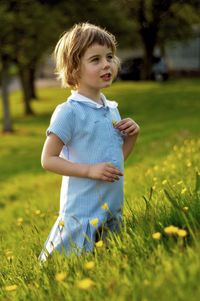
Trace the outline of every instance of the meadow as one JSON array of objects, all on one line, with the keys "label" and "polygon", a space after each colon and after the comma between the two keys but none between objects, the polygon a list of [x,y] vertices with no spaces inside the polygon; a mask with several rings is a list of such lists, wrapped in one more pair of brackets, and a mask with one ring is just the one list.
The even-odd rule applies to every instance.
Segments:
[{"label": "meadow", "polygon": [[59,193],[61,177],[43,170],[40,163],[40,156],[51,114],[57,104],[65,101],[71,91],[54,87],[38,88],[38,99],[31,102],[36,116],[24,117],[20,91],[13,92],[10,99],[12,117],[15,130],[14,134],[0,134],[0,286],[0,300],[7,301],[35,300],[40,301],[71,300],[76,301],[91,300],[130,301],[170,301],[197,301],[200,297],[200,169],[199,151],[200,147],[200,79],[185,80],[171,80],[164,83],[148,82],[116,82],[108,89],[104,91],[107,97],[118,102],[122,118],[131,117],[140,125],[141,131],[135,149],[125,163],[125,192],[124,225],[119,234],[110,233],[108,248],[102,243],[96,245],[93,253],[84,253],[80,256],[73,255],[67,258],[63,255],[56,253],[43,265],[39,265],[38,258],[40,252],[59,211]]}]

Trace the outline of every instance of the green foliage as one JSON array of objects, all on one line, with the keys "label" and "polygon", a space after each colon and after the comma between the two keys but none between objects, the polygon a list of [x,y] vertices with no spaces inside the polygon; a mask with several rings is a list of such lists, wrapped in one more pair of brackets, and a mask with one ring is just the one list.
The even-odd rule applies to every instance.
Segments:
[{"label": "green foliage", "polygon": [[66,99],[71,91],[58,88],[44,88],[39,90],[39,101],[33,103],[38,117],[21,117],[22,105],[20,92],[13,93],[11,101],[13,115],[16,125],[15,135],[1,135],[2,146],[0,150],[1,165],[0,184],[0,257],[0,300],[42,300],[113,300],[155,300],[166,301],[170,300],[195,301],[200,297],[199,281],[200,273],[200,263],[199,254],[200,250],[199,235],[200,231],[199,156],[200,145],[199,134],[199,103],[198,96],[200,92],[199,79],[161,83],[147,83],[117,82],[105,92],[109,99],[117,99],[123,117],[131,115],[141,127],[140,136],[134,151],[125,164],[125,194],[124,225],[119,234],[111,233],[108,246],[96,247],[93,253],[84,253],[79,257],[73,255],[67,258],[62,254],[55,253],[45,264],[40,265],[37,258],[57,216],[59,207],[59,196],[60,176],[45,172],[40,165],[40,155],[51,113],[56,105]]}]

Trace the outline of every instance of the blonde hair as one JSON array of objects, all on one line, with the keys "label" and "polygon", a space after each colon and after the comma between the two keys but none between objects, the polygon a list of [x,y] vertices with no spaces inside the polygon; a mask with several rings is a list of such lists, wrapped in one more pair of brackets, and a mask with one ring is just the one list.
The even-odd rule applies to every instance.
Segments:
[{"label": "blonde hair", "polygon": [[113,58],[114,64],[116,68],[115,72],[115,76],[116,76],[120,62],[117,56],[115,55],[116,51],[116,40],[114,36],[110,33],[104,29],[92,24],[85,22],[87,23],[82,23],[76,24],[68,31],[63,33],[56,46],[54,52],[54,56],[56,64],[55,72],[63,87],[69,86],[73,88],[77,87],[80,68],[80,62],[82,57],[87,49],[94,44],[105,45],[110,48],[114,56]]}]

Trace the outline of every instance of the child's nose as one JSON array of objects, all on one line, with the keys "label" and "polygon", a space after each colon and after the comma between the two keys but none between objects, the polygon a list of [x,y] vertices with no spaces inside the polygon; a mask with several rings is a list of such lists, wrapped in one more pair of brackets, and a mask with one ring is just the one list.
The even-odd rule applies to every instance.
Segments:
[{"label": "child's nose", "polygon": [[110,66],[110,61],[109,63],[108,59],[104,59],[103,64],[104,69],[107,68],[111,67]]}]

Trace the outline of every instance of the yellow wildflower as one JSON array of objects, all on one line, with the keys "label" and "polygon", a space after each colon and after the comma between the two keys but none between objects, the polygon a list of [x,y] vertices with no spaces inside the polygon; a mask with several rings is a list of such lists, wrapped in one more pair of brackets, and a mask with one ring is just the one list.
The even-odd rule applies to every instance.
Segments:
[{"label": "yellow wildflower", "polygon": [[95,243],[95,244],[97,248],[101,248],[103,246],[103,242],[104,241],[100,240],[99,241]]},{"label": "yellow wildflower", "polygon": [[189,210],[189,207],[185,206],[184,208],[183,206],[183,211],[186,212]]},{"label": "yellow wildflower", "polygon": [[156,232],[152,234],[152,238],[155,240],[160,240],[161,236],[161,233],[160,232]]},{"label": "yellow wildflower", "polygon": [[112,123],[114,127],[117,122],[117,120],[113,119],[112,122]]},{"label": "yellow wildflower", "polygon": [[178,229],[179,228],[172,225],[169,226],[164,228],[164,232],[168,235],[172,235],[177,234]]},{"label": "yellow wildflower", "polygon": [[109,209],[108,205],[109,204],[105,203],[101,206],[102,209],[107,210]]},{"label": "yellow wildflower", "polygon": [[77,283],[78,288],[87,290],[88,289],[95,284],[94,283],[90,278],[86,278],[81,280]]},{"label": "yellow wildflower", "polygon": [[163,186],[164,185],[168,182],[167,181],[166,179],[162,181]]},{"label": "yellow wildflower", "polygon": [[90,269],[94,268],[95,264],[93,261],[88,261],[90,262],[86,262],[84,266],[85,266],[85,268],[89,270]]},{"label": "yellow wildflower", "polygon": [[59,226],[64,227],[65,224],[63,220],[62,219],[59,223]]},{"label": "yellow wildflower", "polygon": [[179,185],[183,184],[183,181],[181,180],[177,182],[177,185]]},{"label": "yellow wildflower", "polygon": [[22,225],[23,221],[23,218],[18,218],[17,220],[17,224],[18,226]]},{"label": "yellow wildflower", "polygon": [[181,191],[181,194],[185,194],[185,193],[187,190],[187,188],[183,188]]},{"label": "yellow wildflower", "polygon": [[5,287],[5,290],[9,292],[14,291],[17,289],[17,285],[13,284],[15,285],[10,285]]},{"label": "yellow wildflower", "polygon": [[39,210],[35,210],[35,214],[38,215],[40,215],[41,211]]},{"label": "yellow wildflower", "polygon": [[67,275],[66,272],[59,272],[61,273],[57,273],[55,276],[55,280],[59,282],[61,282],[65,279]]},{"label": "yellow wildflower", "polygon": [[179,237],[186,237],[187,235],[187,231],[183,229],[178,229],[177,234]]},{"label": "yellow wildflower", "polygon": [[11,262],[14,258],[14,256],[12,254],[11,256],[7,256],[7,260]]},{"label": "yellow wildflower", "polygon": [[98,224],[98,218],[93,218],[95,219],[90,220],[90,224],[94,226],[97,226]]}]

